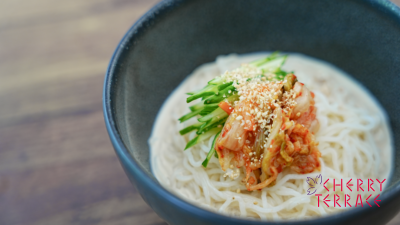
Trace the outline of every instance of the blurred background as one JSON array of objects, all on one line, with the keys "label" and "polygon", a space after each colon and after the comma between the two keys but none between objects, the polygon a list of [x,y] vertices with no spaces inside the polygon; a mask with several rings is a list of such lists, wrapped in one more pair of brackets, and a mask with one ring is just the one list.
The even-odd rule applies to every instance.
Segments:
[{"label": "blurred background", "polygon": [[[70,0],[66,1],[46,0],[0,0],[0,225],[14,225],[27,224],[48,225],[80,224],[147,225],[166,224],[146,204],[124,174],[112,147],[104,125],[102,107],[102,91],[105,72],[109,61],[116,46],[125,33],[137,19],[159,1],[157,0]],[[389,223],[400,224],[400,214]],[[400,0],[392,0],[395,4],[400,5]]]}]

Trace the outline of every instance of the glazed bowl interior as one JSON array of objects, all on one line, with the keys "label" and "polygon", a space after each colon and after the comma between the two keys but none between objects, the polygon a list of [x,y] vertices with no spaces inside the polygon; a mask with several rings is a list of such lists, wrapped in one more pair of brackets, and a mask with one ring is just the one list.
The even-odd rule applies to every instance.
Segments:
[{"label": "glazed bowl interior", "polygon": [[191,1],[168,1],[158,4],[131,28],[120,43],[111,61],[105,83],[104,102],[106,123],[115,148],[120,158],[125,157],[121,161],[131,180],[135,182],[126,168],[134,166],[144,178],[150,180],[148,184],[157,189],[163,190],[150,171],[148,140],[158,111],[168,96],[197,66],[215,60],[216,56],[232,53],[247,53],[263,51],[299,52],[329,62],[351,75],[368,89],[377,99],[389,116],[395,146],[393,174],[388,187],[382,197],[398,196],[400,174],[399,155],[400,128],[399,103],[400,95],[398,91],[400,76],[400,24],[399,9],[388,1],[372,1],[340,0],[334,1],[304,0],[300,1],[282,0],[246,1],[232,0],[206,1],[195,0]]}]

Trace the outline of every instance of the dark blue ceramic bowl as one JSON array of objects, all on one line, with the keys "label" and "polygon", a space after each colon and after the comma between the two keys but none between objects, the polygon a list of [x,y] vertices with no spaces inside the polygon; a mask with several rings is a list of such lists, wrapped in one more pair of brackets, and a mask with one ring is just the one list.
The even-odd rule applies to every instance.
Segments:
[{"label": "dark blue ceramic bowl", "polygon": [[105,79],[103,102],[105,122],[114,148],[127,175],[145,200],[157,214],[171,224],[177,225],[200,224],[274,224],[276,223],[233,218],[211,212],[197,207],[173,195],[162,187],[151,173],[149,163],[149,147],[147,143],[157,113],[166,98],[193,69],[206,62],[214,61],[215,57],[222,54],[277,50],[301,53],[330,62],[353,76],[372,92],[387,112],[390,118],[395,142],[395,166],[390,185],[381,196],[380,207],[360,207],[330,216],[307,221],[287,222],[293,224],[385,224],[400,210],[400,167],[399,163],[400,115],[400,9],[389,1],[383,0],[249,0],[182,0],[160,2],[134,24],[123,38],[112,57]]}]

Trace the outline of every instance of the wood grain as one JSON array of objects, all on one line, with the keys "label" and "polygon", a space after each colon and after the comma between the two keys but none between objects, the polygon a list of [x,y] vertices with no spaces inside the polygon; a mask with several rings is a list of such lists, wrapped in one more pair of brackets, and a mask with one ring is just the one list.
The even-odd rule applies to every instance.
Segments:
[{"label": "wood grain", "polygon": [[[133,224],[165,224],[144,202],[125,176],[112,148],[104,125],[101,101],[104,75],[110,58],[119,41],[130,26],[159,0],[71,0],[67,1],[45,0],[2,0],[0,4],[0,188],[0,224],[13,225],[31,224],[35,225],[92,224],[112,224],[116,225]],[[389,223],[400,224],[400,214]],[[400,0],[394,2],[400,5]]]},{"label": "wood grain", "polygon": [[7,0],[0,3],[0,132],[0,224],[161,224],[165,224],[145,203],[126,177],[111,146],[104,124],[101,101],[104,76],[109,60],[116,46],[128,28],[143,14],[158,1],[84,0],[63,1],[47,0]]}]

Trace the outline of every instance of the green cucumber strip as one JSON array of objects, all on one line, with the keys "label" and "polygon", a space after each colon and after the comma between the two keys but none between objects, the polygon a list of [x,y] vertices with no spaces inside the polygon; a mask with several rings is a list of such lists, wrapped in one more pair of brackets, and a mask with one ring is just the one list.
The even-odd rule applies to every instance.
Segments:
[{"label": "green cucumber strip", "polygon": [[210,97],[206,99],[205,99],[204,103],[206,104],[210,104],[217,103],[221,102],[224,98],[222,95],[218,96],[215,95]]},{"label": "green cucumber strip", "polygon": [[216,93],[209,91],[211,92],[202,92],[197,94],[191,95],[191,96],[187,98],[187,103],[189,103],[194,100],[201,98],[205,98],[209,96],[213,95]]},{"label": "green cucumber strip", "polygon": [[208,123],[203,123],[202,121],[202,125],[201,125],[196,133],[198,135],[202,134],[204,132],[200,132],[198,131],[203,131],[205,127],[207,124]]},{"label": "green cucumber strip", "polygon": [[199,142],[198,140],[200,136],[196,136],[196,137],[188,142],[184,150],[185,150],[195,145]]},{"label": "green cucumber strip", "polygon": [[210,159],[211,159],[212,155],[215,155],[216,153],[215,147],[216,141],[221,131],[219,132],[215,135],[215,136],[210,150],[208,154],[207,155],[206,159],[202,162],[203,167],[205,167],[206,168]]},{"label": "green cucumber strip", "polygon": [[277,57],[279,53],[278,51],[274,52],[272,54],[265,58],[260,59],[250,63],[250,65],[256,66],[257,67],[261,66],[266,63],[276,58],[277,58]]},{"label": "green cucumber strip", "polygon": [[228,83],[222,84],[218,86],[218,91],[220,91],[226,88],[227,87],[232,85],[233,83],[234,82],[230,82]]},{"label": "green cucumber strip", "polygon": [[[219,95],[228,95],[232,94],[233,91],[236,91],[236,88],[234,86],[230,85],[231,86],[228,86],[224,89],[219,92]],[[230,93],[228,92],[231,91]]]},{"label": "green cucumber strip", "polygon": [[[212,112],[213,110],[203,110],[198,114],[201,116],[205,116]],[[218,107],[214,107],[214,110],[217,108]]]},{"label": "green cucumber strip", "polygon": [[201,109],[203,109],[204,105],[204,102],[202,101],[194,105],[189,107],[189,108],[191,111],[195,111]]},{"label": "green cucumber strip", "polygon": [[214,118],[208,121],[201,126],[196,133],[199,134],[207,132],[207,131],[216,127],[219,125],[221,125],[222,128],[224,124],[225,123],[228,116],[227,116],[220,119],[218,119]]},{"label": "green cucumber strip", "polygon": [[203,128],[209,128],[213,126],[218,126],[216,125],[224,124],[226,120],[229,115],[227,114],[225,114],[225,115],[213,117],[212,119],[207,121],[206,124],[207,125]]},{"label": "green cucumber strip", "polygon": [[195,94],[197,94],[203,92],[208,92],[210,91],[215,92],[217,90],[217,86],[212,84],[209,84],[207,85],[202,89],[194,93]]},{"label": "green cucumber strip", "polygon": [[264,71],[271,72],[275,72],[279,70],[280,68],[284,63],[286,61],[287,55],[282,56],[278,57],[259,67],[261,69]]},{"label": "green cucumber strip", "polygon": [[199,114],[199,115],[204,116],[210,113],[215,110],[218,106],[218,103],[214,104],[209,104],[204,106],[202,110]]},{"label": "green cucumber strip", "polygon": [[287,72],[280,69],[276,72],[275,71],[276,77],[276,79],[281,80],[285,79],[286,75],[294,72]]},{"label": "green cucumber strip", "polygon": [[[206,99],[205,99],[204,103],[207,104],[219,103],[220,102],[235,91],[236,91],[236,88],[233,86],[229,86],[227,87],[218,93],[218,95],[214,95]],[[229,92],[230,90],[230,94]]]},{"label": "green cucumber strip", "polygon": [[209,84],[218,85],[222,84],[224,80],[223,79],[221,76],[217,76],[219,77],[216,77],[207,83]]},{"label": "green cucumber strip", "polygon": [[228,86],[221,91],[220,92],[220,93],[224,93],[230,90],[236,90],[236,88],[232,85],[230,85]]},{"label": "green cucumber strip", "polygon": [[185,150],[193,146],[202,141],[203,141],[212,136],[215,135],[223,129],[219,127],[215,127],[217,128],[214,128],[205,133],[201,134],[197,136],[193,139],[188,142],[185,148]]},{"label": "green cucumber strip", "polygon": [[218,103],[214,104],[209,104],[205,105],[204,102],[200,102],[188,108],[192,111],[202,110],[201,111],[199,114],[203,116],[211,112],[217,108],[218,107]]},{"label": "green cucumber strip", "polygon": [[252,62],[248,64],[251,65],[256,66],[257,67],[265,63],[266,61],[267,63],[268,58],[267,56],[267,58],[263,58]]},{"label": "green cucumber strip", "polygon": [[210,111],[213,111],[217,106],[218,108],[218,104],[220,103],[216,103],[214,104],[210,104],[204,105],[204,106],[203,110],[207,110],[214,109]]},{"label": "green cucumber strip", "polygon": [[202,124],[203,126],[203,123],[201,122],[197,122],[197,123],[187,127],[179,131],[179,132],[181,135],[185,135],[185,134],[197,129],[199,129]]},{"label": "green cucumber strip", "polygon": [[199,122],[205,122],[213,118],[214,117],[220,116],[218,117],[222,118],[228,115],[226,112],[219,107],[213,111],[209,114],[198,119]]},{"label": "green cucumber strip", "polygon": [[188,103],[196,99],[200,98],[204,98],[211,95],[216,94],[214,93],[218,92],[218,86],[210,84],[208,85],[199,91],[195,92],[196,93],[189,92],[189,94],[193,94],[191,96],[187,98],[187,103]]},{"label": "green cucumber strip", "polygon": [[195,110],[197,111],[193,111],[185,115],[178,119],[181,123],[197,115],[202,111],[200,110]]}]

